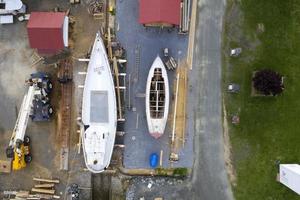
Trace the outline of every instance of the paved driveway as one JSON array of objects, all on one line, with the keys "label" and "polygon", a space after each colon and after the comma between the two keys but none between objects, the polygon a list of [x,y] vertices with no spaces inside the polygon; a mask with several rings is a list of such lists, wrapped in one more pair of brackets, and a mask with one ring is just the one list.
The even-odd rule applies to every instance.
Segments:
[{"label": "paved driveway", "polygon": [[[163,167],[170,167],[171,163],[169,162],[170,146],[171,124],[171,120],[168,121],[165,133],[162,137],[156,140],[149,135],[147,126],[145,108],[145,98],[140,95],[145,93],[146,81],[150,67],[158,54],[162,57],[162,48],[168,47],[172,56],[177,60],[186,57],[188,39],[187,35],[179,35],[176,29],[169,31],[167,29],[153,28],[145,29],[138,21],[139,12],[138,8],[138,0],[117,0],[117,21],[119,29],[117,32],[117,39],[127,51],[127,66],[126,64],[127,79],[130,84],[130,95],[129,92],[129,85],[127,85],[126,104],[126,117],[125,130],[126,134],[124,139],[125,147],[123,163],[126,168],[149,168],[149,155],[154,152],[159,153],[163,149]],[[180,160],[172,165],[174,167],[191,167],[193,163],[193,147],[192,133],[186,137],[185,147],[179,153]],[[171,92],[173,87],[174,72],[168,71],[168,75]],[[172,104],[173,99],[171,94],[170,107]],[[130,103],[128,96],[130,96]]]},{"label": "paved driveway", "polygon": [[225,167],[224,154],[224,147],[222,125],[222,112],[221,105],[222,101],[221,92],[221,50],[222,28],[222,22],[225,6],[225,0],[200,0],[198,3],[198,12],[195,39],[194,61],[193,70],[198,73],[199,78],[196,84],[197,86],[199,103],[197,107],[196,118],[195,145],[195,154],[194,173],[192,177],[192,199],[215,200],[226,200],[233,199],[230,183],[229,183]]}]

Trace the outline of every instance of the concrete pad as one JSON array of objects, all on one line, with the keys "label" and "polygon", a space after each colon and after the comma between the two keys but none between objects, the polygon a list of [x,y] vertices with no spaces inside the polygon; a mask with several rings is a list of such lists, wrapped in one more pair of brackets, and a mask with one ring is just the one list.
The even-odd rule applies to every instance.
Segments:
[{"label": "concrete pad", "polygon": [[[130,94],[127,93],[126,106],[127,108],[125,116],[126,120],[125,127],[125,147],[123,164],[125,168],[150,168],[149,163],[149,158],[150,154],[156,152],[159,156],[162,149],[163,151],[162,167],[191,167],[193,163],[193,132],[188,132],[186,140],[185,147],[179,153],[179,161],[172,163],[169,160],[170,150],[171,122],[171,118],[168,121],[164,136],[156,140],[149,135],[147,126],[145,108],[145,98],[136,98],[140,94],[145,93],[146,81],[150,67],[158,54],[163,58],[163,49],[167,47],[170,51],[170,55],[177,61],[180,59],[185,59],[188,43],[188,39],[186,35],[179,35],[177,29],[171,30],[156,28],[146,28],[138,23],[138,19],[139,5],[137,0],[129,1],[117,1],[117,22],[119,29],[117,33],[117,39],[126,50],[127,54],[127,77],[130,77],[130,84],[131,90]],[[174,72],[169,70],[168,75],[170,87],[170,91],[173,91]],[[171,93],[170,105],[174,100]],[[130,105],[129,102],[129,96],[130,98]]]}]

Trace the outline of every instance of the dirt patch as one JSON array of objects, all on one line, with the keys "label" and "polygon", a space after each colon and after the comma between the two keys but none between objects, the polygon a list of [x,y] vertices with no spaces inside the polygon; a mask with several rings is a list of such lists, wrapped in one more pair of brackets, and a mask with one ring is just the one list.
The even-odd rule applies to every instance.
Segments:
[{"label": "dirt patch", "polygon": [[230,141],[229,131],[227,114],[225,105],[223,99],[223,129],[224,145],[224,149],[225,167],[226,167],[229,178],[230,181],[233,186],[235,186],[237,185],[237,181],[236,174],[234,167],[232,163],[232,158],[231,149],[232,149]]},{"label": "dirt patch", "polygon": [[[261,43],[259,39],[258,38],[258,34],[262,34],[264,32],[259,31],[258,30],[256,34],[247,34],[244,30],[244,15],[242,11],[240,6],[240,2],[233,1],[228,7],[225,19],[226,40],[226,49],[228,52],[230,48],[242,47],[243,51],[241,59],[247,62],[251,62],[253,59],[253,57],[251,53],[250,55],[250,51],[255,50]],[[258,26],[261,27],[261,23],[259,23]],[[246,54],[245,51],[249,51]]]}]

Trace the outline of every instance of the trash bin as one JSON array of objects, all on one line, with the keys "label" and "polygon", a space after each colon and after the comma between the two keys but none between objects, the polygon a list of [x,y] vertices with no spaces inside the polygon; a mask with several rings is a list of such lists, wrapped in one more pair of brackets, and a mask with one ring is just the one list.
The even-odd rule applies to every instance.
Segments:
[{"label": "trash bin", "polygon": [[156,168],[158,164],[159,158],[158,154],[154,153],[153,153],[150,155],[149,162],[151,168]]}]

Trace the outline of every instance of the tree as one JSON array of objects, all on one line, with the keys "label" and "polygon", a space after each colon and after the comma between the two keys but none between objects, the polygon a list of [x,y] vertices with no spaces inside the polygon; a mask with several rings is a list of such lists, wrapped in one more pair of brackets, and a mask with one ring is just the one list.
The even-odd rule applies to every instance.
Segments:
[{"label": "tree", "polygon": [[282,76],[278,73],[268,69],[263,69],[263,70],[256,72],[253,78],[253,80],[254,88],[258,91],[265,95],[272,95],[274,96],[281,93],[283,91],[284,87],[282,80]]}]

